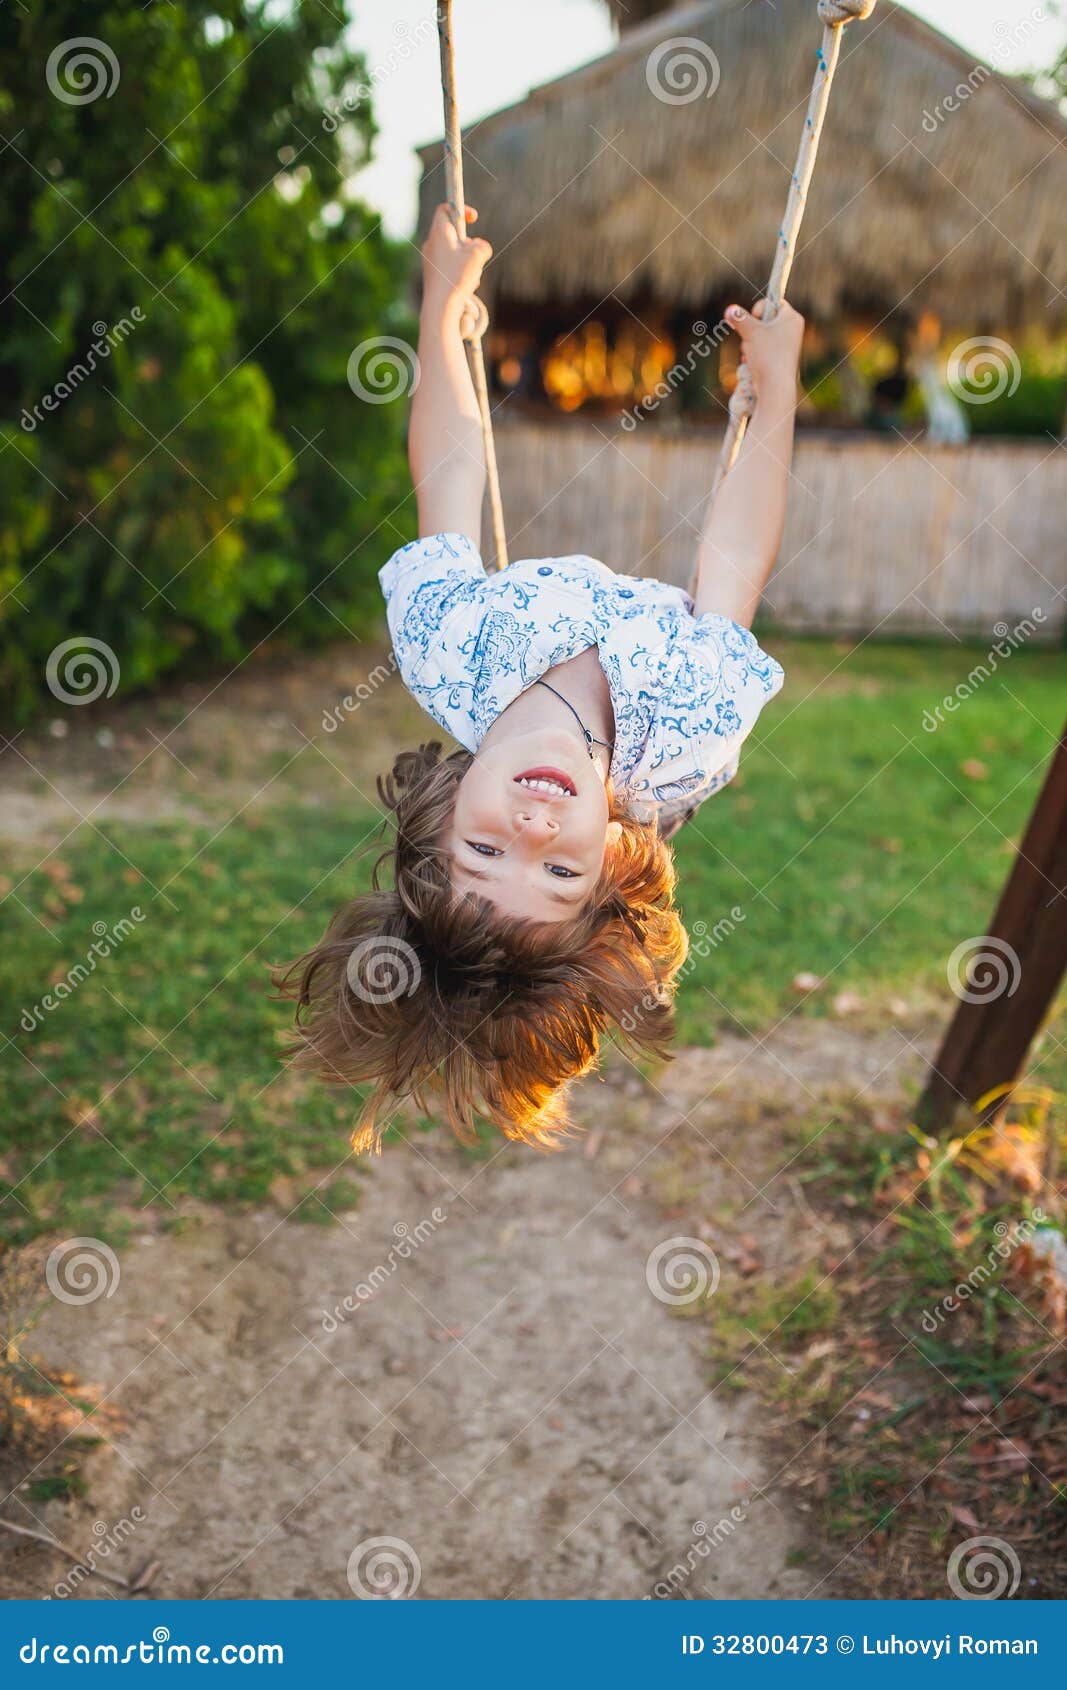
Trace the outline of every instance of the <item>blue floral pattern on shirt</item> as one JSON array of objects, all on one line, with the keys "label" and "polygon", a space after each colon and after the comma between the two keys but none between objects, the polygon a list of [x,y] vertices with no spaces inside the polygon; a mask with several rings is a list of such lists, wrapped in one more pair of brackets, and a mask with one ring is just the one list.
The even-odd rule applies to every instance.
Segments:
[{"label": "blue floral pattern on shirt", "polygon": [[473,542],[461,533],[428,536],[399,549],[379,573],[397,664],[407,688],[432,718],[472,752],[501,712],[549,669],[595,646],[611,692],[617,735],[610,773],[618,796],[642,817],[657,815],[664,826],[684,815],[735,776],[740,748],[766,702],[780,690],[784,671],[747,629],[718,614],[694,615],[692,599],[680,589],[654,579],[620,576],[587,555],[514,562],[501,572],[487,574]]}]

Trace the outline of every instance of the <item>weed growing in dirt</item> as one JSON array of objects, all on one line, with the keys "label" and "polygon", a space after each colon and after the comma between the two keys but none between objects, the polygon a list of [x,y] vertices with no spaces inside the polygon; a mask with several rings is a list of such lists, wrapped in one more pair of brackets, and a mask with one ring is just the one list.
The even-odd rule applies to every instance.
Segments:
[{"label": "weed growing in dirt", "polygon": [[1064,1193],[1054,1174],[1067,1120],[1065,1100],[1051,1085],[1021,1085],[996,1124],[931,1137],[914,1127],[903,1113],[859,1106],[785,1126],[813,1228],[807,1232],[806,1258],[782,1278],[735,1277],[710,1313],[709,1342],[718,1388],[754,1389],[776,1410],[784,1479],[816,1517],[832,1551],[842,1557],[835,1578],[867,1595],[936,1596],[944,1593],[944,1552],[957,1538],[994,1533],[1013,1545],[1025,1564],[1029,1596],[1063,1595],[1067,1518],[1067,1393],[1059,1360],[1067,1323],[1067,1284],[1055,1264],[1064,1222]]}]

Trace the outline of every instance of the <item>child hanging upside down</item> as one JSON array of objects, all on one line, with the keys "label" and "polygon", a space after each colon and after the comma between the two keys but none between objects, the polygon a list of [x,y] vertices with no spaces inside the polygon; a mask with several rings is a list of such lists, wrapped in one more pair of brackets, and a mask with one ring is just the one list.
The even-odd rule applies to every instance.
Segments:
[{"label": "child hanging upside down", "polygon": [[418,386],[413,399],[409,447],[421,538],[396,552],[379,573],[398,667],[411,695],[463,748],[447,754],[436,741],[401,754],[379,789],[395,826],[389,889],[377,886],[339,911],[322,941],[283,976],[283,988],[298,1001],[299,1062],[330,1080],[371,1083],[356,1148],[374,1146],[401,1100],[439,1095],[450,1123],[463,1135],[485,1116],[510,1138],[548,1145],[565,1125],[565,1085],[595,1065],[601,1036],[614,1025],[631,1050],[665,1055],[672,1028],[673,981],[686,956],[687,938],[675,908],[671,832],[736,773],[741,745],[784,676],[748,630],[781,540],[792,446],[802,319],[786,305],[771,324],[735,305],[725,319],[738,334],[759,400],[738,461],[714,500],[698,545],[692,596],[654,579],[619,574],[587,555],[525,560],[488,575],[478,555],[486,460],[461,328],[491,249],[484,240],[459,235],[441,206],[424,245]]}]

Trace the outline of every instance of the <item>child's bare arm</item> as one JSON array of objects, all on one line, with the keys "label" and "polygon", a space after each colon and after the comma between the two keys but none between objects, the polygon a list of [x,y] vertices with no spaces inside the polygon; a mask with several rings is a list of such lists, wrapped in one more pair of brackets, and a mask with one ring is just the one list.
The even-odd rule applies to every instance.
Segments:
[{"label": "child's bare arm", "polygon": [[693,595],[696,613],[717,612],[750,627],[782,540],[793,442],[799,356],[803,332],[803,319],[785,303],[772,323],[761,323],[762,300],[751,314],[732,306],[726,318],[742,337],[743,355],[751,373],[759,400],[735,466],[723,482],[707,516],[699,546]]},{"label": "child's bare arm", "polygon": [[[409,435],[409,461],[417,498],[420,536],[446,531],[465,533],[479,548],[482,504],[485,484],[485,463],[478,409],[461,332],[464,314],[491,251],[487,241],[457,235],[446,207],[439,206],[423,249],[423,288],[418,354],[421,374],[412,401]],[[476,214],[468,206],[467,219],[471,222]]]}]

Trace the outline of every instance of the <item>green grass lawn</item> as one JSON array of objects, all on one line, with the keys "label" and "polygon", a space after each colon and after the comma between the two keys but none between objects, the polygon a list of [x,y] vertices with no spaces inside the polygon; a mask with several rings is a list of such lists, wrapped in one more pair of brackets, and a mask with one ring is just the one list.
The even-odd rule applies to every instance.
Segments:
[{"label": "green grass lawn", "polygon": [[680,836],[677,852],[684,910],[689,924],[704,920],[710,930],[737,905],[745,918],[693,966],[680,1006],[682,1038],[689,1043],[706,1042],[716,1024],[735,1018],[746,1030],[759,1031],[797,1000],[790,984],[800,971],[826,977],[828,986],[805,1005],[805,1013],[822,1014],[835,993],[846,990],[884,1005],[892,996],[945,995],[947,960],[960,940],[984,933],[1060,731],[1067,702],[1062,653],[1016,654],[938,725],[932,712],[984,655],[961,648],[868,645],[847,655],[821,644],[795,644],[784,652],[787,687],[767,712],[731,789],[703,808]]},{"label": "green grass lawn", "polygon": [[[109,1236],[144,1202],[176,1220],[180,1198],[252,1200],[321,1185],[301,1210],[311,1220],[355,1199],[359,1175],[345,1155],[354,1099],[293,1081],[279,1069],[278,1040],[288,1012],[268,996],[267,966],[295,955],[317,937],[336,904],[366,882],[370,859],[359,850],[378,820],[343,778],[313,805],[281,774],[263,806],[232,819],[240,800],[217,820],[84,825],[42,869],[39,850],[19,848],[6,872],[15,889],[5,900],[0,982],[4,1007],[4,1117],[0,1147],[4,1232],[13,1240],[57,1227]],[[734,930],[693,956],[679,1004],[682,1040],[709,1043],[724,1024],[759,1031],[799,1002],[792,980],[801,970],[826,977],[827,986],[803,1002],[800,1014],[827,1014],[840,990],[862,996],[869,1015],[883,1014],[894,996],[949,1009],[945,962],[959,940],[983,932],[1060,727],[1064,706],[1061,653],[1018,653],[931,734],[922,721],[982,655],[959,647],[868,646],[851,653],[826,642],[776,642],[789,678],[747,751],[740,780],[709,804],[681,837],[678,852],[685,915],[709,932],[726,916]],[[136,906],[144,917],[64,1002],[34,1018],[48,988],[86,957],[100,923],[111,929]],[[340,732],[329,755],[344,758]],[[361,717],[348,731],[373,731]]]}]

